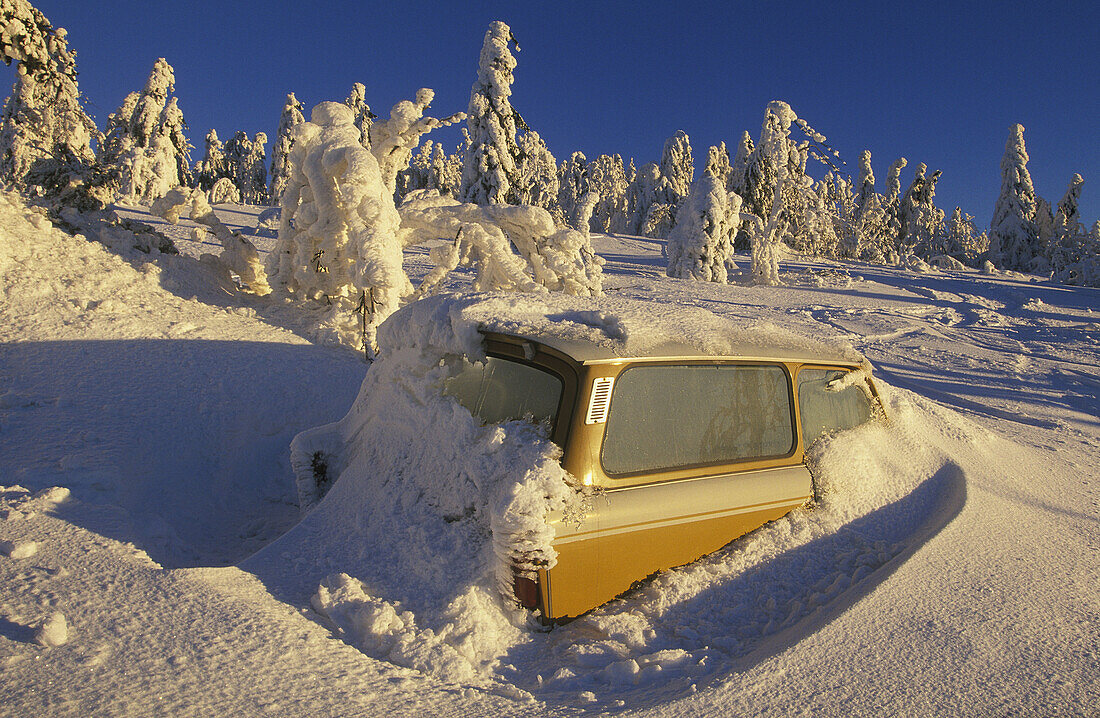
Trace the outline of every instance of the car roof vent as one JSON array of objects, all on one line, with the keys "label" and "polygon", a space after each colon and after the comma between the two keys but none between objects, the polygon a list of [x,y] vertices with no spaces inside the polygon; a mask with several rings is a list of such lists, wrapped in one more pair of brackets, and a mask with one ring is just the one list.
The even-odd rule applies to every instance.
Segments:
[{"label": "car roof vent", "polygon": [[606,423],[610,402],[611,392],[614,379],[610,377],[598,378],[593,381],[592,393],[587,412],[585,423],[591,424]]}]

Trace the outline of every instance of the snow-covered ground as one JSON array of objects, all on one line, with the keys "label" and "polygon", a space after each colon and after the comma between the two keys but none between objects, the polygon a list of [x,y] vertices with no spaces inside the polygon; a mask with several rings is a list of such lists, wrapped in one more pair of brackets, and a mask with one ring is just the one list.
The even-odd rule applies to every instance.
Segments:
[{"label": "snow-covered ground", "polygon": [[[287,532],[299,520],[288,446],[295,433],[343,417],[367,371],[360,354],[318,342],[311,318],[295,307],[236,293],[201,255],[221,248],[188,240],[191,222],[169,227],[140,208],[122,211],[175,237],[183,255],[150,257],[67,236],[0,195],[0,707],[3,715],[567,715],[605,711],[635,715],[1095,714],[1100,679],[1100,290],[1062,287],[1019,275],[906,271],[875,266],[787,260],[781,287],[722,286],[666,278],[659,240],[596,236],[608,298],[652,302],[655,313],[697,306],[749,326],[770,325],[818,339],[847,341],[871,360],[888,399],[890,426],[869,425],[826,441],[812,456],[830,491],[816,510],[796,512],[694,564],[664,573],[611,604],[545,634],[490,607],[468,607],[445,620],[426,597],[389,634],[337,610],[361,594],[370,566],[341,564]],[[259,226],[259,207],[222,206],[217,215],[267,249],[274,233]],[[353,575],[313,602],[318,577],[336,571]],[[402,587],[362,601],[394,608]],[[406,256],[410,275],[424,274],[424,251]]]}]

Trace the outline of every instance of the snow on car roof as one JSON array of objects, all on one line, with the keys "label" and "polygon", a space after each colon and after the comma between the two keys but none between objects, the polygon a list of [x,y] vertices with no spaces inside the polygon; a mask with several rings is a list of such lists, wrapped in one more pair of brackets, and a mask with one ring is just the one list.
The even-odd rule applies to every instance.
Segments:
[{"label": "snow on car roof", "polygon": [[586,364],[634,358],[707,358],[808,360],[859,363],[865,359],[846,342],[829,337],[808,337],[764,321],[735,321],[702,309],[649,303],[606,296],[592,298],[550,294],[483,293],[438,295],[417,301],[394,314],[380,329],[380,344],[385,347],[419,346],[478,357],[483,355],[482,336],[487,332],[534,340]]}]

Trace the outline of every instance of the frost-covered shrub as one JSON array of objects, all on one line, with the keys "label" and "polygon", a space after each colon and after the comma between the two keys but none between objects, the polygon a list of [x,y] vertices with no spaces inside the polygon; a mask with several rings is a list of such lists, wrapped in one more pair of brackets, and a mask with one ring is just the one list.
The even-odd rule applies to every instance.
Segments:
[{"label": "frost-covered shrub", "polygon": [[726,283],[728,278],[727,264],[731,261],[733,250],[732,236],[739,218],[741,199],[734,193],[727,192],[724,181],[719,177],[706,174],[692,183],[690,191],[677,213],[675,225],[669,234],[667,247],[668,259],[667,274],[671,277]]},{"label": "frost-covered shrub", "polygon": [[208,203],[213,204],[240,203],[241,199],[240,192],[233,180],[227,177],[220,177],[213,185],[207,193]]}]

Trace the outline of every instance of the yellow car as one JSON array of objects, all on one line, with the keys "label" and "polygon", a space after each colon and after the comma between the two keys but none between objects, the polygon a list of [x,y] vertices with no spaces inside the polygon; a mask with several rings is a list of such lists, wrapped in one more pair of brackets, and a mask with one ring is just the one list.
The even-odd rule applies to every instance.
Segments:
[{"label": "yellow car", "polygon": [[804,461],[806,447],[823,434],[857,426],[881,411],[873,383],[861,365],[839,356],[762,355],[758,348],[744,355],[710,356],[686,345],[669,345],[642,357],[616,356],[610,349],[593,343],[482,332],[487,361],[467,362],[442,389],[487,424],[526,417],[549,424],[551,437],[563,450],[562,465],[580,485],[594,493],[582,518],[551,513],[557,562],[552,568],[514,574],[515,600],[552,621],[575,617],[614,598],[653,572],[688,563],[812,500],[814,483]]}]

